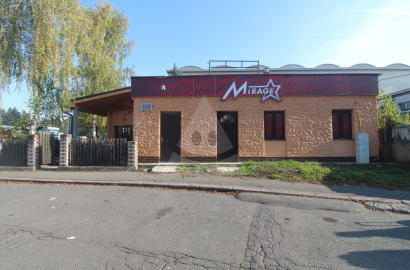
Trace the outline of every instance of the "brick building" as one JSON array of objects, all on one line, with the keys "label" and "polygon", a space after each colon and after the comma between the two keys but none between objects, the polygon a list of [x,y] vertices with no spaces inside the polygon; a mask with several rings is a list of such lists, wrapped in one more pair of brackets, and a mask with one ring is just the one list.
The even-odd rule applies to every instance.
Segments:
[{"label": "brick building", "polygon": [[78,110],[108,117],[108,137],[125,137],[138,141],[139,162],[193,162],[260,160],[297,159],[330,160],[354,160],[356,155],[355,134],[364,133],[369,135],[369,157],[378,157],[377,112],[378,74],[373,72],[359,73],[337,72],[339,73],[314,72],[291,74],[285,72],[269,73],[266,69],[262,74],[236,74],[224,75],[216,74],[158,77],[132,77],[131,87],[77,99],[70,105]]}]

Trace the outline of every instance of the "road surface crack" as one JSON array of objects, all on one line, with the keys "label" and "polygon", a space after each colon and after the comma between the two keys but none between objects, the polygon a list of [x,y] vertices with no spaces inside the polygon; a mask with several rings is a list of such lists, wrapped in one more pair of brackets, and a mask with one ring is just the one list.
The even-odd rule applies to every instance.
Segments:
[{"label": "road surface crack", "polygon": [[[215,261],[207,259],[195,257],[187,254],[171,252],[159,253],[145,251],[141,251],[129,248],[124,246],[116,245],[115,247],[121,251],[127,254],[124,260],[124,264],[131,269],[164,269],[173,268],[178,265],[185,265],[189,267],[193,267],[207,269],[240,269],[240,266],[234,263],[230,264],[225,262]],[[133,265],[131,261],[135,262]],[[135,268],[132,266],[135,265]]]}]

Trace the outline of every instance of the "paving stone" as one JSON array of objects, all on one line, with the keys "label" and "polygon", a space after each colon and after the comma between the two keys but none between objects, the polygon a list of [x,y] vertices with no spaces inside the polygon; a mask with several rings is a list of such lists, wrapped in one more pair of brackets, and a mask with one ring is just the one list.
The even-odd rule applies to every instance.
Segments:
[{"label": "paving stone", "polygon": [[156,166],[152,168],[152,172],[161,173],[172,173],[176,172],[177,166]]},{"label": "paving stone", "polygon": [[239,167],[218,167],[217,170],[221,172],[235,172],[239,170]]},{"label": "paving stone", "polygon": [[401,203],[384,203],[380,202],[366,201],[368,202],[364,202],[364,204],[374,210],[385,211],[389,211],[398,212],[406,214],[410,214],[410,205],[405,204]]}]

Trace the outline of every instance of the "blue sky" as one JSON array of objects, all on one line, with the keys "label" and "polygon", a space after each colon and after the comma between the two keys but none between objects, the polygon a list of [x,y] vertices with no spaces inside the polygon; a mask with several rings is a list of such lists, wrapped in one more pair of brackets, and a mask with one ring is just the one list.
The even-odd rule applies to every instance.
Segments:
[{"label": "blue sky", "polygon": [[[258,0],[250,1],[234,0],[204,1],[200,0],[190,1],[175,0],[171,1],[110,0],[114,7],[125,12],[130,22],[127,39],[135,41],[135,46],[132,54],[126,62],[127,65],[135,65],[135,71],[138,76],[166,75],[166,70],[171,69],[174,62],[179,67],[190,65],[206,68],[208,60],[259,60],[260,64],[275,68],[288,64],[297,64],[307,67],[314,67],[321,64],[330,63],[345,67],[360,63],[367,63],[377,66],[384,66],[394,63],[402,63],[410,65],[410,1],[348,1],[294,1]],[[20,93],[2,94],[2,108],[15,107],[28,110],[25,103],[29,96],[24,91]],[[96,0],[81,0],[83,6],[93,6]]]}]

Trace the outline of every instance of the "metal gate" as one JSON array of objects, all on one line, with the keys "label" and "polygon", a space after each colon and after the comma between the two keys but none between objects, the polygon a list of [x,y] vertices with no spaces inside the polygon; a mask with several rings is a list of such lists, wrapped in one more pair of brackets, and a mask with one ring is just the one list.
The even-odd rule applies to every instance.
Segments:
[{"label": "metal gate", "polygon": [[8,140],[0,139],[0,166],[27,166],[27,139],[16,139]]},{"label": "metal gate", "polygon": [[54,133],[48,132],[39,132],[39,160],[41,165],[53,164],[54,163],[56,148],[55,137]]}]

